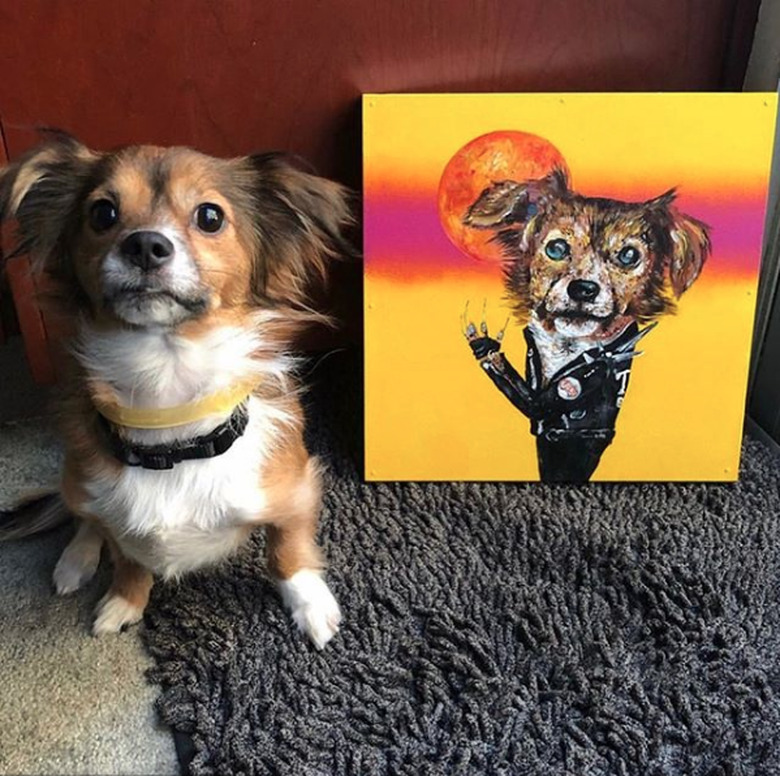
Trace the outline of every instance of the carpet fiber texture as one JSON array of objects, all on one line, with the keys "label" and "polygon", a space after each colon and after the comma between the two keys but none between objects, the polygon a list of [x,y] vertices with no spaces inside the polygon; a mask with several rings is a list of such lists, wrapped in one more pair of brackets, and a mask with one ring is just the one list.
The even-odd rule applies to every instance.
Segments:
[{"label": "carpet fiber texture", "polygon": [[362,484],[358,459],[360,429],[354,391],[334,377],[344,371],[334,358],[311,394],[311,446],[329,464],[321,536],[330,564],[328,579],[346,614],[342,630],[321,654],[297,635],[262,566],[262,536],[228,565],[155,590],[143,637],[157,664],[151,677],[164,687],[158,705],[164,720],[177,730],[192,774],[351,774],[500,774],[552,776],[741,776],[780,773],[780,503],[778,462],[759,442],[745,442],[741,483],[729,485],[675,484],[548,486],[537,484]]}]

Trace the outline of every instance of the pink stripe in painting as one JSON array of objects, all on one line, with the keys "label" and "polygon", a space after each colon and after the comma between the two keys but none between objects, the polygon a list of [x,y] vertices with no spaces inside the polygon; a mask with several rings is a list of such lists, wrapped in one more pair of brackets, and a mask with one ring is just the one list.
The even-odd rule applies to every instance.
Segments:
[{"label": "pink stripe in painting", "polygon": [[[416,198],[408,197],[376,198],[365,203],[365,260],[368,271],[383,271],[383,265],[390,261],[393,265],[392,274],[396,275],[404,269],[417,276],[430,270],[448,271],[493,271],[491,263],[481,264],[465,256],[451,244],[440,225],[435,198]],[[713,253],[711,264],[720,272],[748,273],[757,271],[760,260],[765,210],[765,202],[752,199],[734,199],[728,202],[699,201],[682,197],[677,201],[680,210],[708,224],[712,229]],[[398,266],[402,256],[403,265]]]}]

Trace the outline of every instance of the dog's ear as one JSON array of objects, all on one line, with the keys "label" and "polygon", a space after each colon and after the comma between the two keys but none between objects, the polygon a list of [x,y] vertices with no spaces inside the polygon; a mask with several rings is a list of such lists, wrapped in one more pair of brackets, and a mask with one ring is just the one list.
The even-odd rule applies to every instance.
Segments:
[{"label": "dog's ear", "polygon": [[706,260],[711,252],[711,243],[708,226],[702,222],[672,209],[672,225],[670,231],[672,242],[672,248],[669,272],[672,289],[678,298],[690,287],[699,276]]},{"label": "dog's ear", "polygon": [[331,259],[355,254],[344,236],[344,230],[353,223],[350,196],[346,188],[337,183],[299,169],[290,158],[277,152],[247,157],[254,175],[253,196],[255,211],[254,224],[258,244],[253,283],[258,294],[273,301],[296,305],[304,305],[310,293],[312,281],[325,282],[327,275],[327,263]]},{"label": "dog's ear", "polygon": [[706,261],[711,252],[710,228],[704,223],[677,210],[673,204],[676,197],[676,190],[670,190],[656,198],[647,202],[646,207],[660,215],[664,230],[668,236],[665,247],[667,255],[669,280],[674,295],[678,298],[692,285],[699,276]]},{"label": "dog's ear", "polygon": [[46,264],[58,251],[67,228],[73,221],[73,216],[92,169],[92,164],[100,157],[69,135],[59,132],[47,132],[48,141],[0,170],[0,218],[4,220],[16,218],[18,243],[14,253],[29,253],[38,268]]},{"label": "dog's ear", "polygon": [[498,230],[515,226],[522,227],[533,217],[543,210],[551,200],[564,196],[568,190],[568,182],[566,174],[562,169],[556,168],[544,178],[519,182],[508,180],[495,183],[483,190],[479,197],[468,209],[462,220],[465,225],[473,228]]}]

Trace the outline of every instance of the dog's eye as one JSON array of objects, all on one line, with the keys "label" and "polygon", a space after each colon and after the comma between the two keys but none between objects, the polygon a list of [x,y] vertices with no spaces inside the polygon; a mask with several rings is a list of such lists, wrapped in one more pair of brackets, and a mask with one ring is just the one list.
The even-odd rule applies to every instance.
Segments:
[{"label": "dog's eye", "polygon": [[219,232],[224,223],[224,211],[218,205],[211,203],[203,203],[196,208],[195,219],[197,226],[201,231],[212,234]]},{"label": "dog's eye", "polygon": [[91,207],[89,213],[89,222],[92,229],[97,233],[106,231],[117,223],[119,215],[117,206],[111,201],[107,199],[99,199],[94,202]]},{"label": "dog's eye", "polygon": [[555,261],[559,261],[565,259],[570,253],[570,245],[563,239],[558,238],[552,240],[545,245],[545,254],[551,259]]},{"label": "dog's eye", "polygon": [[617,260],[620,265],[624,267],[628,267],[635,266],[639,261],[641,257],[640,251],[633,246],[624,246],[617,255]]}]

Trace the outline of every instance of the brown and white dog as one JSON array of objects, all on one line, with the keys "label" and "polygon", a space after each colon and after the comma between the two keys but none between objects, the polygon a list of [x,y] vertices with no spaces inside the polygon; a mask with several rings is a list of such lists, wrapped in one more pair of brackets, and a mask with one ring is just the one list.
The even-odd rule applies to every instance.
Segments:
[{"label": "brown and white dog", "polygon": [[[96,610],[95,634],[117,631],[141,618],[155,576],[171,579],[227,557],[260,525],[267,527],[268,562],[296,624],[320,649],[332,638],[340,623],[340,609],[322,577],[322,561],[314,539],[321,499],[318,461],[309,456],[302,439],[303,420],[289,343],[301,325],[319,317],[307,308],[307,286],[345,246],[340,231],[351,219],[344,189],[337,184],[296,169],[277,153],[219,160],[186,148],[128,147],[108,154],[92,151],[68,136],[57,136],[0,172],[0,201],[3,217],[17,219],[21,249],[58,283],[77,330],[61,413],[65,452],[60,501],[77,520],[77,531],[53,571],[57,593],[70,594],[94,575],[104,543],[113,559],[113,582]],[[6,536],[30,531],[56,519],[53,508],[24,527],[20,515],[6,521]]]}]

